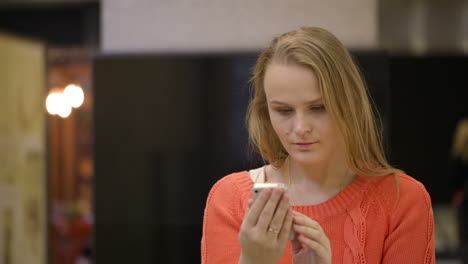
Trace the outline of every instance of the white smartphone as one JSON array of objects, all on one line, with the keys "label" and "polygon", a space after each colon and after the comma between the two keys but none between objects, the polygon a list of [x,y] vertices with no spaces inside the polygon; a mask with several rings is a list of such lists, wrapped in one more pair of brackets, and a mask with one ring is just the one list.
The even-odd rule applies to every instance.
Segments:
[{"label": "white smartphone", "polygon": [[254,201],[258,195],[261,191],[261,190],[271,188],[278,188],[283,190],[283,192],[286,192],[286,185],[282,183],[254,183],[253,187],[252,188],[252,194]]},{"label": "white smartphone", "polygon": [[[253,187],[252,188],[252,193],[253,199],[254,201],[263,189],[274,188],[278,188],[283,190],[283,193],[285,193],[287,189],[286,185],[282,183],[254,183]],[[291,240],[293,240],[295,235],[293,230],[291,229],[288,239]]]}]

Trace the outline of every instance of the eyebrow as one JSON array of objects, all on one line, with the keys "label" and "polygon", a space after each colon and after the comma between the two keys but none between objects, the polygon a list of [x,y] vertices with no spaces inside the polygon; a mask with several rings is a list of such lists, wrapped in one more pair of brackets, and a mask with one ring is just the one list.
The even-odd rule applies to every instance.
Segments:
[{"label": "eyebrow", "polygon": [[[318,103],[322,101],[322,100],[321,96],[320,98],[315,99],[311,101],[306,102],[306,104],[314,104]],[[288,103],[283,102],[275,100],[270,101],[270,104],[279,104],[288,105]]]}]

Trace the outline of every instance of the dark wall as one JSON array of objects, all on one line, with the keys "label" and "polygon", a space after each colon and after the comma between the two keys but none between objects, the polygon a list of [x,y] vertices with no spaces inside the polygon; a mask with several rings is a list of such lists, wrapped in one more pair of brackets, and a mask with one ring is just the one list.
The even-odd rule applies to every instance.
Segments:
[{"label": "dark wall", "polygon": [[98,47],[100,40],[100,18],[99,3],[76,3],[72,4],[16,4],[0,4],[0,32],[3,31],[28,37],[39,39],[53,46],[89,46]]},{"label": "dark wall", "polygon": [[101,263],[153,263],[158,260],[168,263],[191,263],[199,261],[200,242],[203,210],[209,188],[223,175],[236,170],[247,168],[246,160],[238,156],[246,145],[246,132],[240,129],[231,132],[232,122],[242,124],[247,92],[244,81],[248,70],[254,59],[248,56],[225,56],[213,57],[187,56],[179,57],[150,56],[140,57],[96,58],[94,66],[95,107],[96,209],[96,262]]},{"label": "dark wall", "polygon": [[418,57],[406,56],[395,56],[390,59],[391,87],[391,125],[389,130],[390,140],[390,157],[392,164],[404,170],[410,175],[424,183],[429,192],[434,203],[450,203],[452,176],[450,172],[449,155],[456,122],[464,116],[468,116],[468,57],[446,56]]},{"label": "dark wall", "polygon": [[[99,56],[94,61],[94,78],[95,104],[94,109],[95,145],[95,224],[96,262],[101,263],[196,263],[200,261],[200,245],[204,206],[210,188],[218,180],[229,173],[260,166],[260,158],[256,154],[247,155],[247,134],[244,124],[245,113],[249,97],[248,80],[257,54],[199,55],[161,55]],[[373,52],[357,54],[381,110],[387,115],[389,109],[385,102],[385,92],[380,89],[388,89],[388,59],[384,53]]]}]

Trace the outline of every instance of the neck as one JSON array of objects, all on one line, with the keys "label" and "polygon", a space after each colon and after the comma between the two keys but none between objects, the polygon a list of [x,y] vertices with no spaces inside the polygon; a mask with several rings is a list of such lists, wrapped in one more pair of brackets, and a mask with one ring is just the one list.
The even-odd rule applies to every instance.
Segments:
[{"label": "neck", "polygon": [[285,181],[291,184],[290,188],[300,189],[299,190],[319,192],[325,194],[333,196],[340,192],[354,180],[356,176],[347,165],[345,160],[334,160],[328,163],[312,164],[299,164],[289,157],[282,169],[283,173],[286,177]]}]

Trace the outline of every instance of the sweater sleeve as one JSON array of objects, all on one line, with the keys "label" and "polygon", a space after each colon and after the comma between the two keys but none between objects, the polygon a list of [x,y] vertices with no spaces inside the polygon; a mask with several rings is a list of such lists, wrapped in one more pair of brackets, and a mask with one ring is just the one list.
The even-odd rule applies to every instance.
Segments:
[{"label": "sweater sleeve", "polygon": [[393,204],[392,208],[386,208],[391,212],[389,219],[388,234],[384,243],[384,251],[382,263],[385,264],[435,264],[434,230],[433,215],[430,197],[423,185],[409,176],[403,175],[399,177],[399,188],[398,195],[391,199],[397,203],[388,203]]},{"label": "sweater sleeve", "polygon": [[204,213],[203,231],[201,247],[201,256],[203,264],[228,263],[238,263],[240,252],[240,247],[238,235],[242,221],[241,210],[241,194],[237,185],[234,179],[235,174],[225,177],[216,183],[212,188],[208,196],[206,206]]}]

